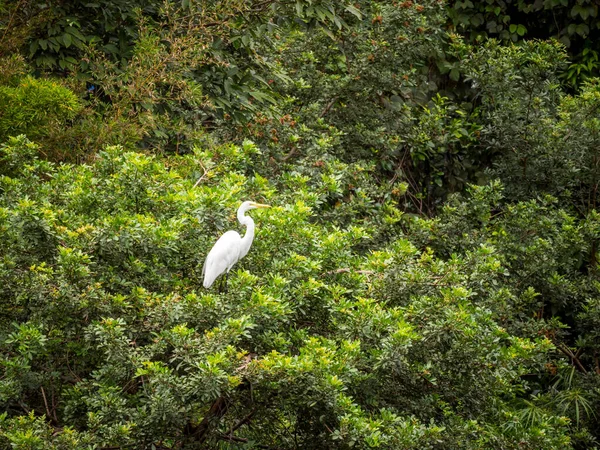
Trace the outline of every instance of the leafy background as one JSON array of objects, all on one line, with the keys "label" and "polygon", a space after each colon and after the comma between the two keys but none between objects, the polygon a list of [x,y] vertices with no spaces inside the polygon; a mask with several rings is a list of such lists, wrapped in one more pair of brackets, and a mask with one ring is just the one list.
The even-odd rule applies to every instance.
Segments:
[{"label": "leafy background", "polygon": [[[23,449],[216,448],[591,449],[600,447],[600,311],[598,270],[600,85],[597,79],[597,5],[590,1],[336,1],[53,1],[0,0],[0,404],[0,447]],[[201,288],[202,263],[219,234],[237,226],[234,212],[248,198],[273,205],[272,209],[252,212],[259,231],[249,255],[233,269],[227,294]]]}]

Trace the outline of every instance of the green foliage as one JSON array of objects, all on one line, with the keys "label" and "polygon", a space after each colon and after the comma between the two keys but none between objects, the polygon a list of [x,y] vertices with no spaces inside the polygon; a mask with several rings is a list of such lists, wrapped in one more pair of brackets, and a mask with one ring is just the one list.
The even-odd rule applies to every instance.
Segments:
[{"label": "green foliage", "polygon": [[105,52],[115,59],[130,58],[133,43],[137,37],[137,21],[141,14],[153,15],[160,6],[157,2],[146,0],[126,0],[110,1],[100,0],[93,2],[65,2],[53,1],[42,3],[31,1],[21,1],[11,6],[6,22],[0,23],[5,35],[2,43],[6,50],[16,50],[20,45],[36,67],[50,69],[72,69],[84,63],[80,59],[86,46],[95,43],[99,44]]},{"label": "green foliage", "polygon": [[491,40],[476,50],[457,41],[453,47],[456,57],[463,60],[462,69],[465,77],[477,94],[479,121],[482,125],[477,145],[493,163],[493,176],[500,177],[508,191],[509,197],[515,199],[527,199],[548,193],[561,199],[566,199],[584,215],[597,206],[598,166],[596,162],[597,116],[598,86],[596,81],[583,85],[580,93],[575,96],[566,95],[560,87],[558,75],[566,56],[558,43],[528,42],[521,45],[504,47]]},{"label": "green foliage", "polygon": [[2,112],[0,119],[0,138],[3,142],[10,136],[15,136],[19,134],[26,134],[33,139],[45,136],[54,128],[62,126],[68,121],[73,119],[82,108],[80,101],[70,90],[53,81],[36,79],[27,77],[20,81],[16,87],[6,86],[0,86],[0,108]]},{"label": "green foliage", "polygon": [[[49,446],[61,439],[74,445],[111,446],[135,445],[173,447],[178,445],[218,447],[220,442],[302,448],[343,447],[441,448],[460,445],[464,448],[569,448],[568,421],[546,410],[535,421],[520,418],[515,399],[529,396],[532,388],[524,375],[541,375],[554,347],[548,339],[505,327],[494,303],[503,293],[491,280],[504,277],[502,262],[487,247],[447,262],[400,239],[367,255],[360,249],[375,244],[373,236],[394,208],[392,201],[360,213],[370,193],[341,200],[361,218],[346,225],[348,212],[328,200],[351,173],[333,179],[330,170],[344,174],[351,167],[331,159],[305,172],[285,171],[272,181],[257,174],[245,175],[259,149],[248,141],[243,147],[225,146],[164,160],[109,147],[90,165],[51,165],[17,149],[30,145],[21,137],[3,148],[6,162],[22,157],[19,172],[8,165],[1,180],[2,302],[11,306],[3,311],[1,348],[5,373],[0,391],[8,414],[2,421],[4,445]],[[251,252],[230,277],[229,294],[199,291],[202,260],[217,234],[230,227],[233,209],[245,198],[263,198],[275,208],[255,213],[259,232]],[[557,407],[569,415],[575,403],[560,399]],[[70,426],[54,434],[50,426]],[[196,185],[200,166],[207,170]],[[27,419],[22,405],[34,412]],[[589,419],[582,412],[578,426]],[[509,416],[513,426],[503,427]]]},{"label": "green foliage", "polygon": [[[13,55],[0,60],[0,207],[0,448],[199,448],[586,449],[600,446],[600,315],[598,183],[598,98],[594,46],[569,64],[565,46],[555,41],[520,40],[537,32],[537,24],[512,18],[515,7],[526,17],[542,4],[454,2],[447,7],[435,0],[397,2],[357,1],[156,2],[0,3],[0,48]],[[258,229],[251,251],[230,273],[228,293],[201,289],[203,260],[219,234],[238,227],[234,212],[243,199],[270,203],[272,209],[251,211]],[[486,14],[510,15],[496,40],[465,42],[445,28],[449,20],[458,20],[464,33],[491,26]],[[588,3],[578,2],[572,17],[558,21],[592,21]],[[564,77],[581,88],[576,95],[564,90]],[[561,11],[564,5],[545,2],[543,12]]]},{"label": "green foliage", "polygon": [[[260,117],[249,123],[245,132],[270,149],[270,155],[279,162],[304,158],[313,148],[312,133],[318,132],[327,152],[350,162],[358,161],[377,162],[377,169],[384,177],[402,181],[410,186],[407,202],[419,204],[428,203],[422,210],[433,206],[433,191],[441,185],[452,190],[461,188],[471,170],[462,163],[465,151],[473,142],[477,126],[470,116],[470,111],[450,103],[446,95],[435,96],[439,80],[430,74],[430,61],[443,54],[445,35],[441,28],[444,20],[443,9],[439,2],[427,1],[417,4],[364,1],[359,3],[362,19],[354,18],[354,25],[340,30],[333,34],[302,30],[282,36],[276,44],[281,56],[275,62],[294,82],[283,83],[273,77],[273,84],[287,97],[281,107],[285,113],[278,122],[267,117]],[[226,129],[225,139],[235,139],[235,135]]]},{"label": "green foliage", "polygon": [[598,31],[600,23],[598,17],[598,5],[588,0],[565,0],[527,1],[522,0],[511,2],[492,0],[485,2],[466,1],[449,1],[448,10],[449,18],[458,31],[468,36],[471,42],[480,42],[487,37],[497,38],[506,42],[516,42],[527,39],[546,39],[553,38],[559,41],[569,49],[571,63],[566,71],[561,74],[562,78],[572,86],[577,87],[590,78],[598,75]]},{"label": "green foliage", "polygon": [[[20,2],[0,28],[6,36],[12,36],[20,26],[26,35],[0,42],[14,51],[19,47],[27,47],[26,53],[34,67],[52,72],[73,72],[79,80],[86,80],[105,120],[116,122],[116,127],[122,127],[127,120],[134,120],[137,130],[136,140],[146,146],[167,150],[190,151],[196,141],[199,124],[231,119],[236,123],[245,122],[259,111],[274,106],[277,96],[267,79],[274,77],[288,80],[269,55],[273,49],[272,41],[279,30],[297,28],[320,29],[330,34],[347,26],[346,19],[362,16],[354,6],[328,0],[289,3],[276,1],[242,2],[235,1],[217,2],[122,0],[117,2]],[[114,142],[101,141],[95,150]]]},{"label": "green foliage", "polygon": [[[582,429],[580,445],[594,441],[586,430],[594,430],[598,424],[594,413],[598,400],[598,378],[590,373],[597,370],[597,351],[592,343],[597,337],[592,325],[595,315],[594,302],[589,300],[598,296],[596,241],[595,233],[597,218],[595,212],[588,217],[579,219],[558,208],[556,199],[548,196],[542,200],[503,205],[501,185],[495,183],[489,186],[472,188],[468,198],[454,197],[434,220],[417,220],[411,229],[411,233],[421,245],[448,257],[450,261],[462,264],[459,253],[466,251],[468,267],[475,272],[461,281],[474,289],[472,301],[490,308],[501,325],[511,332],[532,339],[543,334],[551,339],[557,350],[571,359],[572,366],[560,368],[562,363],[546,362],[546,370],[555,376],[552,384],[546,384],[542,378],[536,381],[546,396],[528,405],[522,416],[533,422],[535,414],[552,411],[569,416],[576,427]],[[461,283],[460,270],[444,270],[438,278],[452,286]],[[430,287],[414,288],[410,281],[420,280],[415,273],[401,278],[412,295],[426,293]],[[478,275],[474,255],[485,255],[484,273]],[[403,290],[395,292],[402,298],[406,298]]]}]

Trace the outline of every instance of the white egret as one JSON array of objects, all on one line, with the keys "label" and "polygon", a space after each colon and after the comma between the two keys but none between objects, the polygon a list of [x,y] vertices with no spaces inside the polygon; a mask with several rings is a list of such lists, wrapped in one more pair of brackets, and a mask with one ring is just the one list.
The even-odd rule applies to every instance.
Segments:
[{"label": "white egret", "polygon": [[245,214],[248,210],[259,208],[268,208],[271,206],[248,201],[244,201],[237,211],[237,218],[241,225],[246,225],[246,232],[243,239],[237,231],[230,230],[223,234],[217,241],[208,254],[203,269],[203,274],[204,278],[203,285],[206,288],[210,288],[216,278],[225,272],[225,291],[227,288],[227,282],[228,274],[232,267],[248,253],[254,238],[255,226],[253,219]]}]

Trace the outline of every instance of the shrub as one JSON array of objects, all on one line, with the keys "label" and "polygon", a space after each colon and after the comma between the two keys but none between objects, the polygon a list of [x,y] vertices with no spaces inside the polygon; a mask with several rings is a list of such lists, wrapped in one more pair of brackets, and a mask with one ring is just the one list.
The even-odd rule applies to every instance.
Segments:
[{"label": "shrub", "polygon": [[4,141],[10,136],[25,134],[32,139],[37,139],[46,136],[56,128],[63,126],[69,121],[75,118],[82,107],[81,103],[74,93],[54,81],[27,77],[20,81],[16,87],[6,86],[0,86],[0,108],[3,112],[0,118],[0,140]]},{"label": "shrub", "polygon": [[[229,145],[164,160],[115,147],[104,150],[91,165],[55,165],[39,160],[24,137],[3,146],[4,164],[0,185],[1,299],[4,306],[0,339],[4,377],[0,382],[1,400],[7,412],[0,421],[2,445],[67,445],[217,448],[220,444],[315,448],[449,448],[569,448],[568,421],[557,411],[546,407],[532,422],[522,416],[521,403],[533,395],[531,376],[543,377],[554,347],[549,337],[528,334],[516,325],[505,328],[501,300],[509,295],[493,282],[504,278],[504,262],[488,248],[470,251],[447,261],[402,239],[376,233],[381,223],[399,223],[392,198],[375,207],[370,190],[344,199],[344,208],[328,201],[349,179],[368,188],[368,178],[355,178],[349,166],[333,159],[300,171],[285,171],[272,180],[247,173],[258,150],[250,141],[240,147]],[[199,290],[202,260],[218,234],[232,226],[234,208],[245,198],[263,199],[275,207],[255,213],[259,231],[252,249],[230,277],[229,294]],[[349,222],[349,207],[358,212],[360,221]],[[573,403],[557,402],[570,415]]]}]

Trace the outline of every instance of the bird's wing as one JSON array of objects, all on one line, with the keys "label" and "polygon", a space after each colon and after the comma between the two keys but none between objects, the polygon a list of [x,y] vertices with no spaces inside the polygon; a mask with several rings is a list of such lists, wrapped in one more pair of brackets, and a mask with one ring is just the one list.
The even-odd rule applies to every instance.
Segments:
[{"label": "bird's wing", "polygon": [[221,236],[210,251],[206,259],[203,269],[204,280],[203,284],[206,288],[210,287],[216,278],[223,273],[231,268],[239,259],[241,241],[241,237],[236,231],[230,230]]}]

